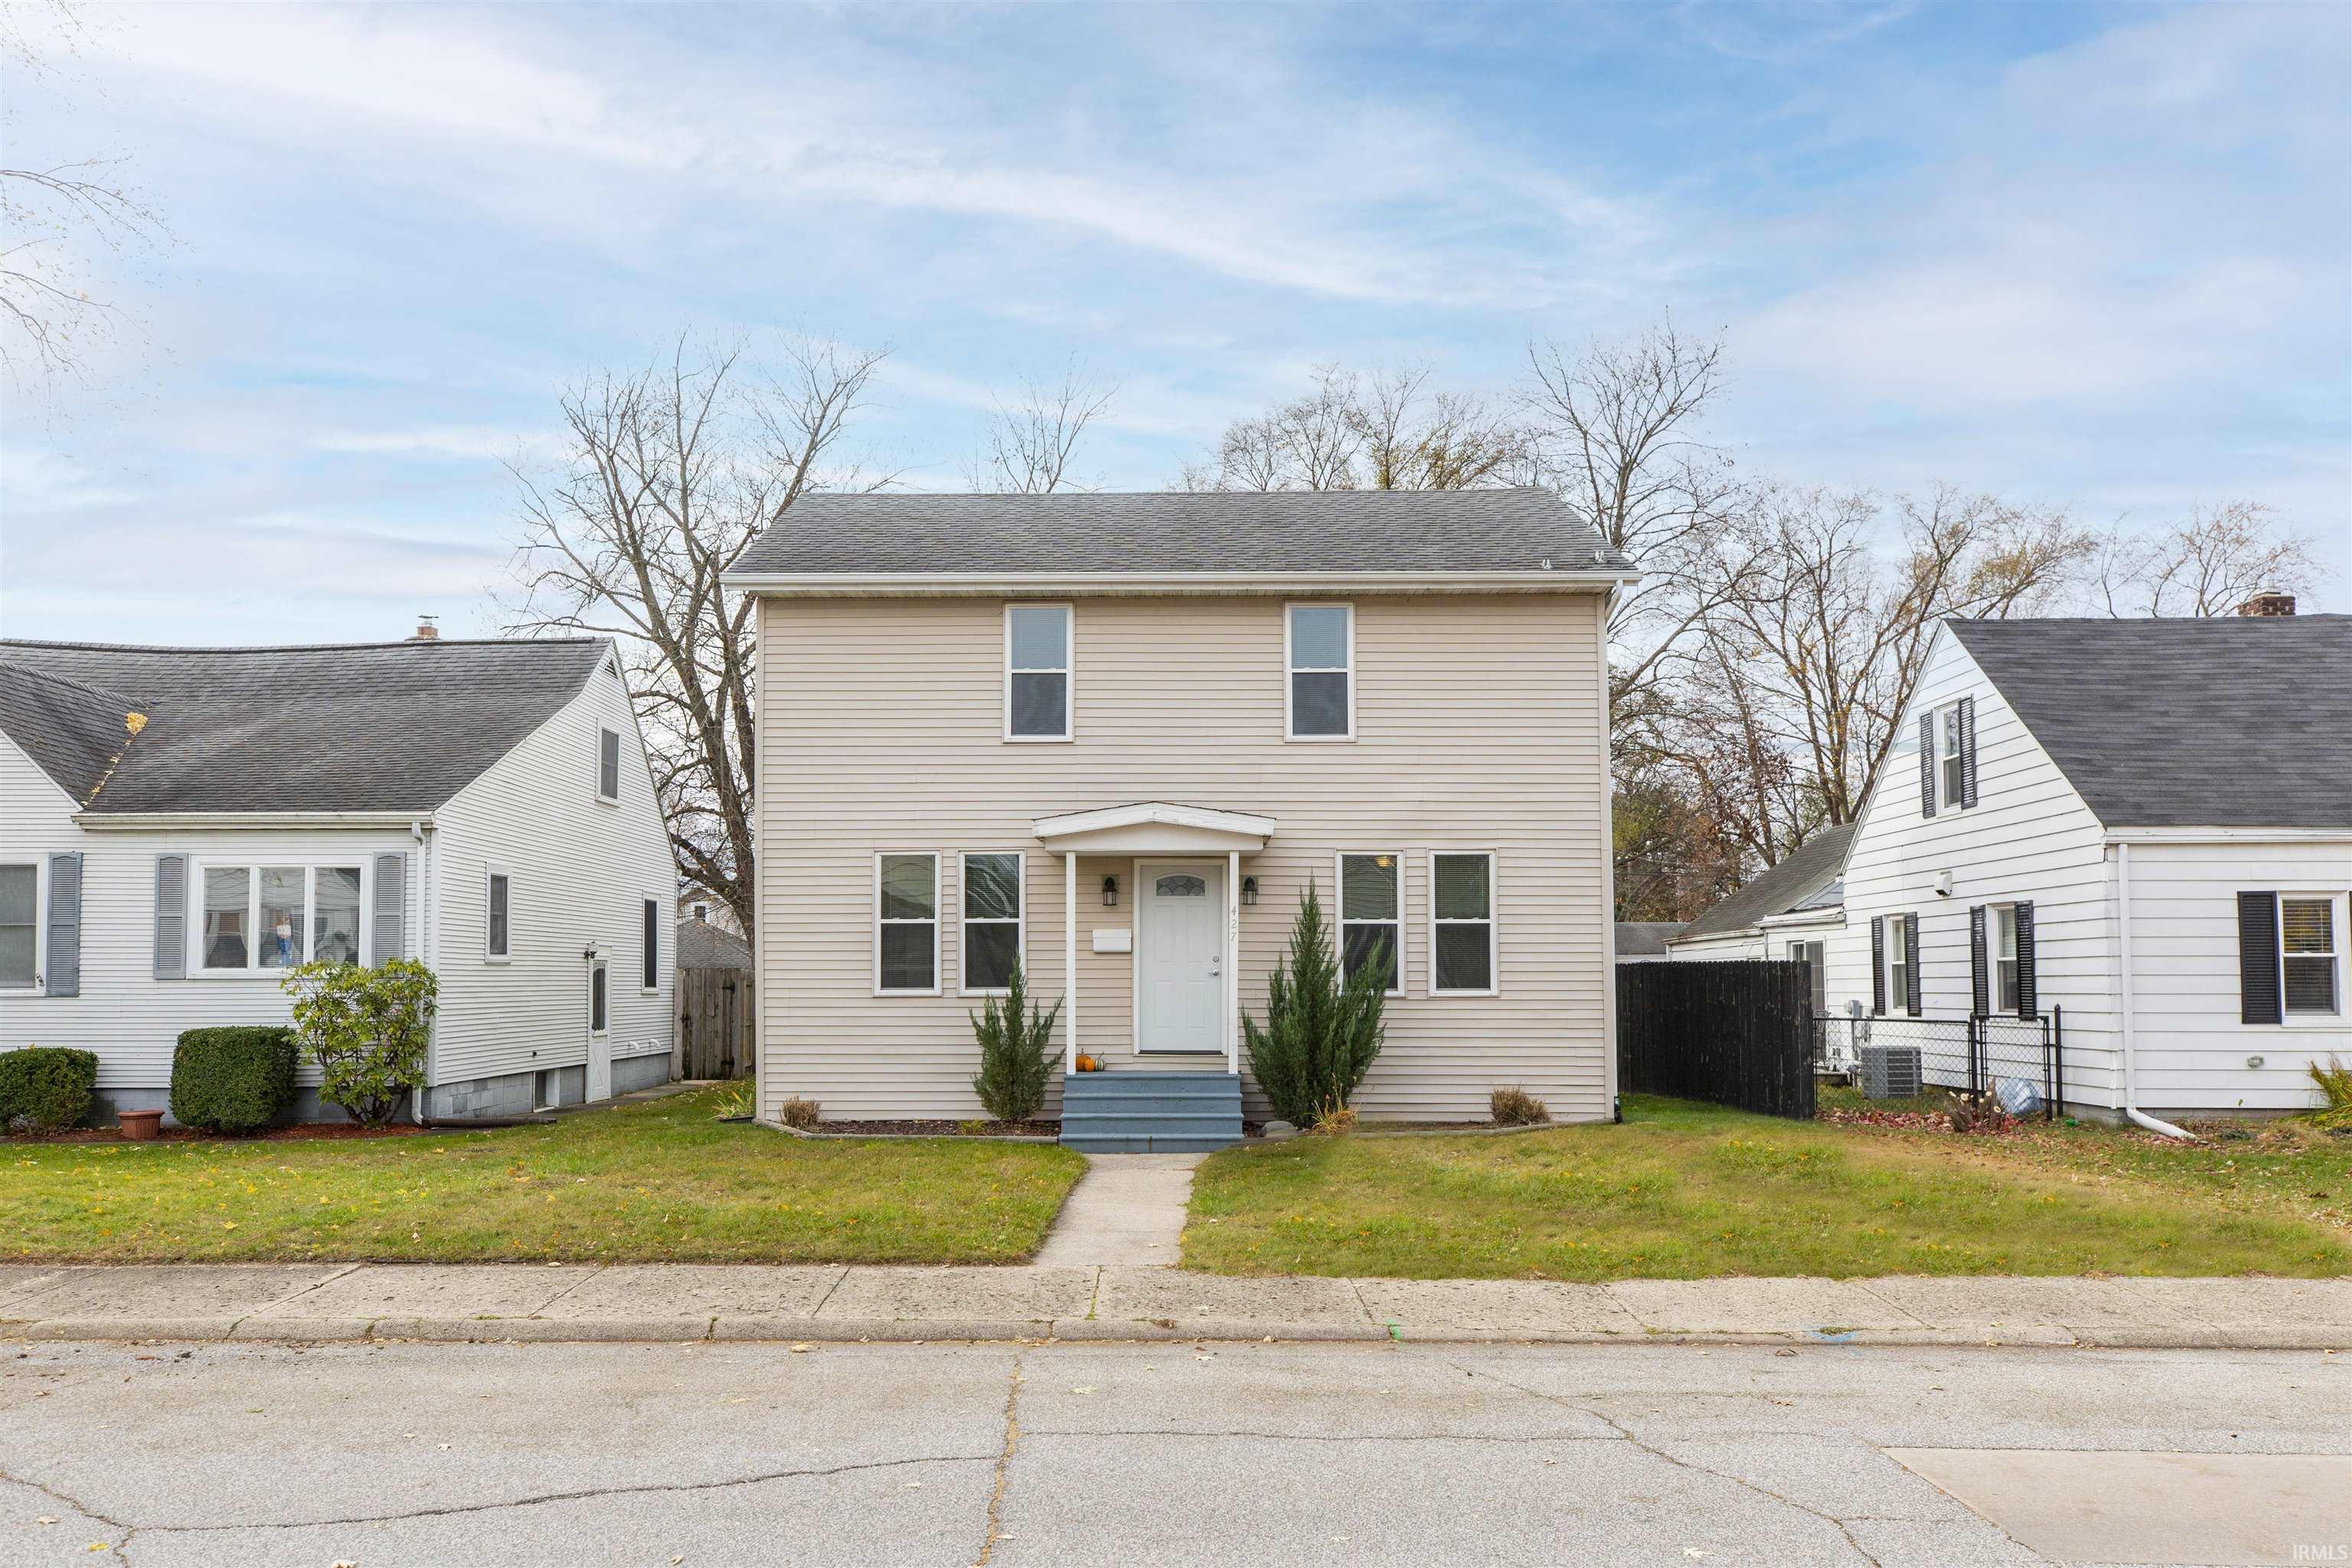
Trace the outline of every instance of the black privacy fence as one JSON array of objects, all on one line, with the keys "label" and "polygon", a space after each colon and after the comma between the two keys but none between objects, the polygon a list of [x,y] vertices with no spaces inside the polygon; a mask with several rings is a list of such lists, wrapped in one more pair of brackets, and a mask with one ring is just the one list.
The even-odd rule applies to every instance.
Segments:
[{"label": "black privacy fence", "polygon": [[1621,963],[1616,970],[1620,1090],[1699,1100],[1764,1114],[1807,1120],[1815,1113],[1815,1037],[1809,964],[1790,960]]},{"label": "black privacy fence", "polygon": [[1824,1016],[1816,1021],[1813,1071],[1831,1081],[1853,1084],[1867,1100],[1905,1100],[1921,1096],[1960,1094],[1992,1100],[2015,1117],[2063,1115],[2063,1026],[2054,1016],[2026,1017],[1999,1016],[1946,1018],[1854,1015]]}]

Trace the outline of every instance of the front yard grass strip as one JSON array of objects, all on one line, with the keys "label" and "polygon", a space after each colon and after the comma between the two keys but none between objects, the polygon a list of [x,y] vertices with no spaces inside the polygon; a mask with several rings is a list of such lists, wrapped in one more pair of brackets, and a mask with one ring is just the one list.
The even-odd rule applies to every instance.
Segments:
[{"label": "front yard grass strip", "polygon": [[1626,1096],[1624,1123],[1561,1126],[1520,1138],[1304,1138],[1214,1154],[1196,1173],[1183,1266],[1220,1273],[1421,1278],[1533,1278],[1582,1281],[1728,1275],[1854,1277],[1891,1274],[2343,1276],[2352,1266],[2352,1141],[2314,1137],[2294,1151],[2255,1155],[2252,1142],[2158,1148],[2108,1129],[2065,1129],[2013,1140],[1787,1121],[1691,1102]]},{"label": "front yard grass strip", "polygon": [[1036,1250],[1086,1162],[1058,1146],[962,1140],[803,1141],[713,1117],[724,1089],[710,1089],[520,1128],[374,1140],[81,1144],[0,1142],[0,1261],[115,1262],[318,1260],[985,1264],[1021,1262]]}]

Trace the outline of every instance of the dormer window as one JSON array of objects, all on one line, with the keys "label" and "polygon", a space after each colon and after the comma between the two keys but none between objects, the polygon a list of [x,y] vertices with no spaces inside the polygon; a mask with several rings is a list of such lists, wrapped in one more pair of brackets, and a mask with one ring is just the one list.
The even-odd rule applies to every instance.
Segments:
[{"label": "dormer window", "polygon": [[1008,605],[1005,614],[1006,684],[1004,739],[1014,741],[1068,741],[1071,737],[1071,644],[1072,613],[1070,605]]}]

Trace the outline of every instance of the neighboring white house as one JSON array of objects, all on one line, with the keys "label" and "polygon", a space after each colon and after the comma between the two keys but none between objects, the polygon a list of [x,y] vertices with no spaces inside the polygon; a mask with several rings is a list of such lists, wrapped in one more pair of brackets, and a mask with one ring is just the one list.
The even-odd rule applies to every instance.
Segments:
[{"label": "neighboring white house", "polygon": [[[439,975],[439,1013],[426,1068],[425,1115],[481,1117],[608,1095],[667,1079],[672,1035],[670,933],[677,884],[664,821],[612,646],[603,639],[498,642],[440,640],[425,628],[405,643],[270,648],[183,649],[0,641],[0,1050],[37,1044],[95,1051],[101,1097],[119,1110],[164,1106],[177,1036],[191,1026],[286,1020],[279,973],[310,958],[422,957]],[[319,1116],[314,1072],[305,1070],[299,1116]]]},{"label": "neighboring white house", "polygon": [[[1931,1018],[2063,1014],[2065,1094],[2070,1104],[2176,1114],[2298,1109],[2315,1102],[2309,1066],[2352,1050],[2347,1008],[2347,889],[2352,889],[2352,616],[2294,616],[2293,600],[2270,595],[2230,619],[1949,621],[1937,630],[1892,754],[1864,806],[1843,860],[1842,922],[1827,939],[1829,1012]],[[1787,956],[1779,933],[1759,921],[1741,923],[1772,938],[1771,956]],[[1712,915],[1673,945],[1686,957]]]},{"label": "neighboring white house", "polygon": [[1683,921],[1618,921],[1614,928],[1614,954],[1617,963],[1661,963],[1668,960],[1667,942],[1684,929]]},{"label": "neighboring white house", "polygon": [[1844,931],[1842,874],[1853,833],[1852,824],[1822,827],[1788,855],[1665,941],[1666,956],[1677,962],[1773,958],[1811,962],[1813,1007],[1817,1015],[1827,1010],[1828,949]]},{"label": "neighboring white house", "polygon": [[713,926],[739,939],[745,934],[731,905],[716,893],[696,882],[688,881],[681,884],[677,901],[677,917],[680,922],[693,921]]}]

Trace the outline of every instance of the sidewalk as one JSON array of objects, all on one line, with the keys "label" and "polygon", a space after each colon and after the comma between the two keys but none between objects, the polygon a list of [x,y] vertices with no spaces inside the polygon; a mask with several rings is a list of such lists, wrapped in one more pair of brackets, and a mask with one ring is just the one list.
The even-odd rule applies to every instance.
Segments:
[{"label": "sidewalk", "polygon": [[1931,1278],[1632,1280],[1605,1285],[1516,1281],[1227,1278],[1153,1267],[869,1268],[725,1265],[588,1265],[0,1266],[0,1339],[562,1341],[1195,1340],[1684,1342],[2352,1349],[2352,1279]]}]

